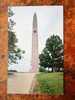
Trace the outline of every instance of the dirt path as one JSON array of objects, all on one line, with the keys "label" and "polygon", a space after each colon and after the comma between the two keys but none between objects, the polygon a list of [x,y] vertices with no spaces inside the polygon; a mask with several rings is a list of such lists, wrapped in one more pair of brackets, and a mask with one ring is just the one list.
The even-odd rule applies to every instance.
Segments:
[{"label": "dirt path", "polygon": [[23,94],[28,94],[30,90],[32,84],[35,74],[36,73],[16,73],[18,72],[14,73],[14,75],[8,76],[8,82],[7,87],[8,93],[12,93]]}]

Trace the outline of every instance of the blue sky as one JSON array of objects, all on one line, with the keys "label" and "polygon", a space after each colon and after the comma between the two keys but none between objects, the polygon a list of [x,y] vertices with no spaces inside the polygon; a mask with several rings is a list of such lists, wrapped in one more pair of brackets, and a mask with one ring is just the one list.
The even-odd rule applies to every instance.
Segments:
[{"label": "blue sky", "polygon": [[19,60],[19,64],[11,66],[9,69],[15,69],[22,72],[24,71],[28,71],[31,67],[31,56],[32,40],[32,30],[33,16],[36,11],[38,26],[38,39],[39,48],[38,50],[40,54],[42,50],[45,46],[46,39],[53,34],[55,34],[59,35],[62,40],[63,40],[63,6],[14,6],[16,7],[11,7],[14,13],[14,16],[12,18],[16,23],[15,28],[14,26],[14,30],[16,33],[17,38],[18,40],[18,44],[17,42],[18,47],[22,49],[23,51],[24,49],[26,53],[24,55],[24,60],[23,58],[20,62]]}]

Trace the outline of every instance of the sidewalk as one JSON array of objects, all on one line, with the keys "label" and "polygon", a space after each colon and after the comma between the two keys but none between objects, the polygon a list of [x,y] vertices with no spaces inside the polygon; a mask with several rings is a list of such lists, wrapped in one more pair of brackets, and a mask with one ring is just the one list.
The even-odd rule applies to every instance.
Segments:
[{"label": "sidewalk", "polygon": [[11,93],[16,94],[28,94],[32,85],[33,80],[35,75],[35,73],[26,73],[22,72],[24,73],[20,72],[16,72],[16,73],[13,74],[15,75],[9,75],[8,78],[7,88],[7,92],[11,94]]}]

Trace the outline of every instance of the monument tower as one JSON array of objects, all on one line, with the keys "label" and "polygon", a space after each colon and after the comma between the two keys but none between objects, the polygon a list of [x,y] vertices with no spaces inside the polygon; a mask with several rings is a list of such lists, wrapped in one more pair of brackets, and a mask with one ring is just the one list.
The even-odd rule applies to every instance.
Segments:
[{"label": "monument tower", "polygon": [[32,52],[31,65],[32,69],[31,67],[31,72],[37,72],[38,70],[38,30],[37,17],[36,13],[34,13],[33,20],[32,33]]}]

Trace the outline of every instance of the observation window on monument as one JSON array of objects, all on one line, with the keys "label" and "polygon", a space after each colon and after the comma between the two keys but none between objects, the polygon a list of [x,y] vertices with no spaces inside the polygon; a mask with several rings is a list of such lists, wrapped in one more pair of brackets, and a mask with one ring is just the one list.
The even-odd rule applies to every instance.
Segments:
[{"label": "observation window on monument", "polygon": [[38,31],[34,30],[34,34],[35,33]]},{"label": "observation window on monument", "polygon": [[13,93],[18,94],[28,94],[32,93],[33,94],[35,93],[40,94],[59,95],[63,95],[64,93],[64,86],[63,88],[64,80],[63,81],[64,73],[64,54],[63,31],[63,6],[10,6],[8,8],[8,76],[7,89],[8,93],[14,94]]}]

